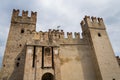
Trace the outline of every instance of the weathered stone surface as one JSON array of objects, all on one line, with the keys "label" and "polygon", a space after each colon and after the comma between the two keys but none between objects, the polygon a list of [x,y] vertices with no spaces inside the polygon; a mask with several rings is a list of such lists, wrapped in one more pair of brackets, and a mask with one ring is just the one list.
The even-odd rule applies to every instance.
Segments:
[{"label": "weathered stone surface", "polygon": [[32,12],[30,17],[26,16],[28,15],[28,11],[24,11],[22,12],[22,16],[19,16],[19,10],[13,10],[13,14],[12,16],[10,29],[6,46],[3,62],[0,78],[2,80],[120,80],[120,68],[118,64],[111,46],[107,35],[105,26],[102,18],[98,18],[94,17],[91,18],[87,15],[81,23],[82,31],[82,36],[83,38],[80,37],[80,33],[75,32],[74,34],[75,38],[74,39],[71,32],[67,32],[67,38],[64,37],[64,31],[62,30],[51,30],[51,29],[47,32],[36,32],[36,28],[37,14],[36,12]]}]

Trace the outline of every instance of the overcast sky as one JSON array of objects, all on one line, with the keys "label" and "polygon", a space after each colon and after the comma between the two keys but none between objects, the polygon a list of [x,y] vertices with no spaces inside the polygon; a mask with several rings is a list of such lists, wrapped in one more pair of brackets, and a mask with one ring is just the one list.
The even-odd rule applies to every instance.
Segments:
[{"label": "overcast sky", "polygon": [[4,53],[4,49],[5,47],[8,34],[10,26],[10,23],[12,11],[14,9],[20,9],[21,13],[23,9],[24,10],[28,10],[29,12],[29,16],[31,11],[36,11],[38,15],[37,16],[37,31],[43,30],[46,31],[50,28],[55,29],[56,29],[56,27],[60,25],[61,26],[60,29],[62,29],[66,32],[81,32],[80,22],[84,17],[86,15],[92,16],[101,17],[103,18],[106,25],[107,31],[114,50],[115,54],[120,56],[120,1],[118,0],[0,0],[0,38],[0,56],[2,57]]}]

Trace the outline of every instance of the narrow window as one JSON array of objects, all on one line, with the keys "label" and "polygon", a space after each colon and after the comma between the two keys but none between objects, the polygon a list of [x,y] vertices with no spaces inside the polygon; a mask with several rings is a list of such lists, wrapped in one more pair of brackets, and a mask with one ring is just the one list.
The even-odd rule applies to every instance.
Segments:
[{"label": "narrow window", "polygon": [[98,33],[98,37],[101,37],[101,35],[102,34]]},{"label": "narrow window", "polygon": [[35,49],[35,45],[34,47],[33,58],[33,62],[32,67],[35,67],[35,54],[36,50]]},{"label": "narrow window", "polygon": [[19,61],[20,59],[20,57],[16,59]]},{"label": "narrow window", "polygon": [[54,48],[52,46],[52,67],[54,70],[54,51],[53,50]]},{"label": "narrow window", "polygon": [[16,67],[19,67],[19,62],[17,62],[16,65]]},{"label": "narrow window", "polygon": [[21,47],[23,45],[20,44],[19,46]]},{"label": "narrow window", "polygon": [[59,37],[60,39],[60,34]]},{"label": "narrow window", "polygon": [[43,70],[44,64],[44,45],[42,48],[42,66],[41,66]]},{"label": "narrow window", "polygon": [[5,64],[2,66],[5,67]]},{"label": "narrow window", "polygon": [[21,29],[21,33],[24,33],[24,29]]}]

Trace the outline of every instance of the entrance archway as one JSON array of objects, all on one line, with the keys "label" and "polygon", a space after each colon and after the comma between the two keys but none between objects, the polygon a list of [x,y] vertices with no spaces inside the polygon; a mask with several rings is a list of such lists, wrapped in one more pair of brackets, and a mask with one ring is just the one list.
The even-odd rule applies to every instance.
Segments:
[{"label": "entrance archway", "polygon": [[44,75],[43,73],[42,80],[54,80],[54,78],[53,74],[49,73],[45,73]]}]

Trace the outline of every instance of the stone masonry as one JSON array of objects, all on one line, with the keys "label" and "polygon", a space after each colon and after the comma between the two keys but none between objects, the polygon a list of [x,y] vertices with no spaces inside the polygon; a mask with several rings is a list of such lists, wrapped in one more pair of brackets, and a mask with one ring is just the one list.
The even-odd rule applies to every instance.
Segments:
[{"label": "stone masonry", "polygon": [[0,76],[0,80],[120,80],[120,68],[115,57],[115,55],[112,48],[107,34],[105,25],[102,18],[91,17],[87,16],[81,21],[82,33],[82,37],[81,37],[79,32],[75,32],[74,34],[75,38],[73,38],[72,33],[73,32],[67,32],[67,38],[64,37],[64,31],[62,30],[49,29],[46,33],[42,31],[36,32],[36,28],[37,14],[36,12],[31,12],[31,16],[29,18],[28,15],[28,11],[22,11],[22,15],[20,17],[19,12],[20,11],[14,9],[12,15],[10,29],[8,37],[2,65],[1,75]]}]

